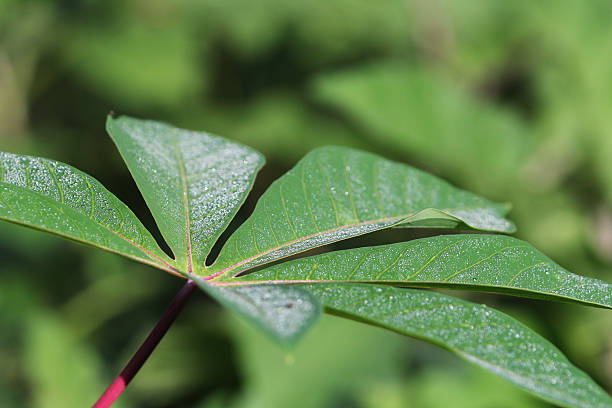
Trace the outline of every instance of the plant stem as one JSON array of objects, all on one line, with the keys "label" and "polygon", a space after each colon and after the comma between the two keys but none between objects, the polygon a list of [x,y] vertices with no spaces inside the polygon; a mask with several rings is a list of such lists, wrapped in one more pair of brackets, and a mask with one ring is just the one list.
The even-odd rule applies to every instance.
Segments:
[{"label": "plant stem", "polygon": [[109,408],[121,394],[143,365],[165,334],[183,308],[196,286],[195,281],[189,280],[187,282],[174,298],[145,340],[121,372],[110,385],[94,405],[93,408]]}]

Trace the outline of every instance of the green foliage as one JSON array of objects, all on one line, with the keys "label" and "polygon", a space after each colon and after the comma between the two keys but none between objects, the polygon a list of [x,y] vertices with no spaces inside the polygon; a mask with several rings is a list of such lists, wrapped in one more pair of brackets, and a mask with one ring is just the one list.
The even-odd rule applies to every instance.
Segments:
[{"label": "green foliage", "polygon": [[316,322],[322,310],[318,301],[309,292],[294,286],[285,286],[265,285],[218,288],[198,279],[197,283],[202,289],[231,310],[237,313],[255,325],[283,345],[292,345],[305,334],[310,327]]},{"label": "green foliage", "polygon": [[[121,23],[114,27],[99,28],[93,27],[82,27],[80,35],[70,40],[64,51],[68,67],[84,80],[97,84],[99,91],[104,94],[120,94],[127,105],[136,106],[144,102],[153,107],[170,106],[184,99],[194,99],[194,90],[202,87],[199,62],[192,52],[192,37],[178,26],[170,30],[161,31],[152,26]],[[106,69],[108,63],[113,70]],[[163,75],[164,81],[158,80]]]},{"label": "green foliage", "polygon": [[0,218],[9,221],[56,234],[80,242],[89,244],[170,271],[169,259],[157,245],[152,236],[128,208],[93,178],[67,165],[50,160],[5,153],[0,153],[0,177],[2,188],[0,195]]},{"label": "green foliage", "polygon": [[254,213],[229,239],[212,269],[225,276],[236,275],[245,270],[309,249],[370,232],[391,227],[425,226],[431,228],[472,228],[482,230],[506,232],[513,230],[513,225],[502,217],[508,210],[506,205],[495,204],[455,188],[440,180],[412,168],[352,149],[328,147],[315,150],[271,186],[260,199]]},{"label": "green foliage", "polygon": [[[433,292],[388,286],[434,286],[499,292],[525,296],[567,300],[610,308],[610,284],[571,274],[522,241],[499,235],[462,235],[430,238],[413,242],[335,252],[273,265],[265,265],[310,249],[382,229],[401,227],[463,228],[497,232],[511,232],[514,226],[504,218],[509,206],[492,203],[407,166],[351,149],[336,147],[315,150],[269,188],[249,219],[229,238],[212,267],[205,264],[212,247],[244,201],[264,160],[260,154],[248,148],[202,132],[192,132],[151,121],[109,117],[107,127],[175,258],[168,258],[128,208],[90,177],[58,162],[1,153],[1,219],[46,231],[106,249],[195,281],[203,290],[284,344],[292,344],[314,324],[323,306],[328,313],[376,325],[441,346],[550,402],[569,407],[603,407],[612,405],[612,399],[584,373],[572,365],[560,351],[530,329],[499,311]],[[249,271],[245,278],[237,275]]]},{"label": "green foliage", "polygon": [[35,374],[36,392],[33,396],[33,406],[51,408],[59,406],[72,407],[81,407],[85,403],[91,402],[95,396],[104,385],[104,381],[99,375],[101,362],[98,355],[88,345],[84,343],[65,325],[41,311],[36,313],[28,320],[29,324],[25,341],[27,364],[27,368]]},{"label": "green foliage", "polygon": [[248,148],[208,134],[184,131],[163,124],[126,118],[115,120],[109,117],[107,128],[129,168],[174,256],[178,268],[185,273],[199,273],[204,269],[206,257],[216,240],[227,226],[251,189],[255,175],[265,161],[260,154]]},{"label": "green foliage", "polygon": [[508,316],[484,305],[477,305],[432,292],[419,292],[408,289],[386,288],[369,285],[317,285],[308,287],[323,303],[330,313],[386,328],[397,332],[424,340],[445,348],[474,363],[516,384],[547,400],[563,406],[596,407],[610,406],[612,402],[609,395],[580,370],[573,366],[558,349],[537,334]]},{"label": "green foliage", "polygon": [[[219,26],[220,31],[226,34],[229,42],[241,53],[249,55],[256,55],[264,53],[282,38],[288,27],[292,28],[297,44],[304,52],[300,55],[306,66],[318,65],[334,59],[358,56],[361,50],[356,44],[367,49],[379,47],[388,50],[399,49],[406,44],[410,27],[406,22],[410,15],[409,8],[405,3],[397,0],[386,1],[373,8],[370,3],[364,0],[355,1],[339,0],[331,4],[324,4],[314,0],[308,0],[298,3],[287,3],[281,0],[269,0],[256,4],[246,0],[232,0],[227,2],[205,1],[201,7],[202,12],[217,17],[210,23]],[[339,19],[347,19],[351,21],[350,29],[337,23]]]},{"label": "green foliage", "polygon": [[557,300],[567,300],[612,309],[612,285],[596,280],[569,273],[527,243],[507,236],[495,235],[447,235],[387,245],[332,252],[291,261],[239,278],[240,282],[284,283],[332,282],[368,282],[399,286],[414,286],[487,291],[529,297]]},{"label": "green foliage", "polygon": [[[540,2],[385,0],[377,2],[347,0],[309,1],[181,0],[79,1],[0,0],[0,150],[53,158],[88,172],[124,202],[161,243],[152,218],[120,158],[105,135],[100,119],[111,109],[140,117],[162,118],[183,128],[206,129],[263,152],[267,162],[250,196],[221,240],[246,219],[264,189],[312,149],[332,144],[365,150],[430,171],[464,189],[513,204],[511,219],[519,226],[518,235],[570,271],[612,282],[611,140],[610,48],[612,12],[609,1],[544,0]],[[247,358],[242,351],[254,332],[227,330],[209,297],[198,295],[190,303],[123,398],[142,408],[164,408],[170,405],[196,405],[215,389],[230,400],[240,398],[243,405],[252,406],[266,387],[251,374],[257,363],[258,375],[284,380],[286,398],[259,406],[283,406],[303,399],[302,387],[323,393],[316,407],[386,408],[412,406],[421,408],[526,406],[527,393],[455,358],[452,354],[420,342],[405,342],[392,358],[402,366],[385,376],[375,375],[340,394],[322,385],[336,381],[328,366],[350,366],[358,356],[368,370],[367,346],[350,356],[336,352],[325,370],[310,370],[312,383],[297,377],[302,366],[269,365],[268,354]],[[83,336],[79,339],[100,361],[98,376],[110,382],[182,283],[169,274],[157,274],[122,257],[67,242],[3,222],[0,233],[0,407],[34,406],[31,396],[43,394],[36,367],[27,366],[24,344],[31,315],[20,312],[40,304],[48,318]],[[507,311],[549,339],[608,391],[612,391],[612,321],[607,310],[460,290],[452,294]],[[318,331],[298,344],[295,354],[311,361],[331,350],[332,343],[346,347],[362,334],[351,331],[335,319],[333,336]],[[432,230],[397,228],[329,245],[332,250],[375,245],[429,236]],[[472,118],[451,127],[446,144],[428,150],[407,147],[426,146],[446,124],[426,123],[414,111],[436,118],[454,118],[443,111],[454,94],[463,102],[458,107]],[[357,82],[354,96],[344,92],[350,77],[378,84],[381,70],[398,72],[368,100]],[[525,147],[517,159],[512,143],[492,143],[499,134],[516,135],[491,121],[502,122],[524,134],[515,143]],[[406,76],[421,93],[415,102],[408,94],[393,98],[394,89],[406,89]],[[388,346],[371,336],[379,356]],[[65,392],[57,407],[67,406],[70,398]],[[472,139],[484,142],[468,149]],[[434,96],[438,104],[424,106]]]},{"label": "green foliage", "polygon": [[316,81],[313,88],[318,99],[338,109],[367,130],[370,137],[401,150],[404,154],[417,157],[435,169],[454,174],[455,179],[467,180],[484,185],[491,184],[494,179],[498,185],[511,181],[524,158],[530,141],[522,121],[511,112],[493,108],[468,96],[462,87],[452,83],[444,74],[398,63],[381,63],[374,65],[323,76]]}]

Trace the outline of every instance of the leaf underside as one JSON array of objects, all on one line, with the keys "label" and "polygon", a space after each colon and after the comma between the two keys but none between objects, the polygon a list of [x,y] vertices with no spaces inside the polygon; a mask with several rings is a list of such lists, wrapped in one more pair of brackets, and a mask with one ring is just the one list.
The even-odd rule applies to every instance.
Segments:
[{"label": "leaf underside", "polygon": [[269,187],[246,222],[228,239],[217,260],[209,269],[205,264],[208,253],[244,201],[265,159],[249,148],[203,132],[190,132],[161,123],[124,117],[107,119],[107,127],[176,259],[169,258],[131,211],[93,178],[63,163],[0,152],[0,219],[24,225],[108,250],[197,282],[201,289],[284,345],[292,345],[316,322],[323,305],[327,312],[392,330],[444,347],[547,400],[563,406],[596,407],[612,406],[610,397],[548,342],[504,313],[433,292],[404,289],[392,286],[438,287],[475,290],[568,301],[610,308],[611,284],[571,274],[526,243],[510,237],[497,235],[448,235],[394,244],[326,253],[265,267],[269,263],[319,246],[389,227],[420,227],[510,232],[515,228],[505,217],[509,206],[490,202],[413,168],[352,149],[333,147],[316,149]]}]

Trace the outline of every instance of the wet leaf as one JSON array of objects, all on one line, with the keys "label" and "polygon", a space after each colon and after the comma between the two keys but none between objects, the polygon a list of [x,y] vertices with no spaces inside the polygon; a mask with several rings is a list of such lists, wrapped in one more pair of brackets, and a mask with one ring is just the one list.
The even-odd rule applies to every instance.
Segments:
[{"label": "wet leaf", "polygon": [[[109,133],[117,145],[149,207],[163,235],[177,258],[177,267],[185,277],[195,274],[206,274],[205,261],[210,250],[219,236],[227,226],[251,189],[255,175],[265,161],[261,155],[245,146],[230,142],[220,137],[179,129],[157,122],[140,120],[124,117],[117,119],[109,117],[107,123]],[[198,279],[197,284],[221,303],[233,310],[268,333],[282,343],[290,343],[296,340],[316,319],[320,312],[317,302],[308,293],[296,288],[284,288],[271,286],[246,288],[217,289]]]},{"label": "wet leaf", "polygon": [[228,240],[212,269],[222,276],[235,275],[248,269],[316,247],[381,229],[396,226],[426,226],[432,228],[470,228],[482,230],[509,232],[515,227],[503,217],[508,209],[508,205],[496,204],[454,187],[439,179],[406,165],[386,160],[375,155],[348,148],[326,147],[312,151],[291,170],[272,184],[260,199],[253,214]]},{"label": "wet leaf", "polygon": [[72,240],[110,251],[175,274],[172,261],[161,250],[151,235],[136,217],[130,209],[92,177],[66,164],[46,159],[0,152],[0,219],[59,235]]},{"label": "wet leaf", "polygon": [[216,287],[197,279],[197,283],[202,289],[228,308],[249,321],[283,345],[292,345],[317,321],[321,313],[321,307],[317,299],[308,292],[298,287],[274,285],[258,285],[227,287]]},{"label": "wet leaf", "polygon": [[327,312],[388,329],[438,345],[548,401],[566,407],[612,407],[612,398],[583,372],[571,364],[559,350],[539,335],[507,315],[483,305],[479,305],[432,292],[359,284],[321,284],[303,286],[320,299]]},{"label": "wet leaf", "polygon": [[496,235],[465,234],[440,236],[381,246],[368,247],[332,252],[282,263],[263,270],[248,274],[238,279],[227,279],[228,284],[234,285],[238,282],[279,283],[327,282],[331,281],[377,283],[400,286],[429,287],[483,291],[546,299],[571,301],[594,306],[612,308],[612,285],[602,281],[573,274],[564,269],[526,242],[508,236]]},{"label": "wet leaf", "polygon": [[162,234],[174,253],[178,268],[184,273],[196,273],[204,271],[206,256],[219,236],[227,226],[251,189],[256,174],[264,162],[263,157],[252,149],[203,132],[189,131],[172,127],[163,123],[123,117],[116,119],[109,117],[107,121],[107,129],[117,146],[153,215]]},{"label": "wet leaf", "polygon": [[207,255],[250,191],[256,173],[263,164],[263,157],[251,149],[216,136],[179,129],[161,123],[121,117],[108,119],[107,126],[176,259],[168,258],[128,208],[92,178],[62,163],[0,152],[0,218],[53,233],[114,252],[195,281],[207,293],[285,345],[293,344],[316,322],[323,304],[328,312],[388,328],[444,347],[549,401],[564,406],[595,407],[611,405],[611,399],[588,376],[570,364],[558,350],[529,329],[500,312],[432,292],[395,288],[388,285],[468,289],[568,301],[610,308],[610,284],[573,275],[524,242],[506,236],[488,235],[455,235],[328,253],[283,263],[238,277],[244,272],[315,247],[384,228],[397,227],[425,227],[510,232],[515,228],[505,217],[509,206],[490,202],[415,169],[361,151],[337,147],[320,148],[307,155],[297,166],[274,183],[260,200],[251,217],[229,238],[216,263],[208,269],[205,264]]}]

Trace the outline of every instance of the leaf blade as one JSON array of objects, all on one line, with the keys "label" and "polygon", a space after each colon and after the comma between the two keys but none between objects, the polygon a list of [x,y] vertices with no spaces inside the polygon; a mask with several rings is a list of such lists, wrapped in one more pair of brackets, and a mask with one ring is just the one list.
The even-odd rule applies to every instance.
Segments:
[{"label": "leaf blade", "polygon": [[418,287],[440,287],[454,289],[475,290],[545,299],[570,301],[587,305],[612,309],[612,285],[602,281],[573,274],[564,269],[527,243],[509,236],[495,235],[466,234],[462,235],[445,235],[386,245],[330,252],[280,264],[234,279],[224,280],[230,284],[241,282],[280,283],[328,282],[333,281],[372,283]]},{"label": "leaf blade", "polygon": [[360,284],[320,284],[302,286],[317,297],[329,313],[353,319],[391,330],[438,345],[483,368],[546,400],[565,407],[612,407],[612,398],[583,372],[571,364],[557,348],[533,331],[505,314],[493,309],[433,292]]},{"label": "leaf blade", "polygon": [[450,224],[477,229],[508,232],[514,229],[513,225],[502,216],[509,210],[506,205],[496,204],[454,187],[437,178],[405,165],[392,162],[371,154],[352,149],[337,147],[328,147],[313,150],[291,170],[272,184],[260,199],[251,217],[229,238],[213,268],[220,275],[236,274],[247,269],[315,247],[392,226],[408,226],[412,223],[419,225],[427,221],[430,227],[448,228]]},{"label": "leaf blade", "polygon": [[322,311],[321,306],[317,299],[308,292],[300,288],[276,285],[259,285],[235,287],[216,287],[200,279],[195,279],[198,286],[226,307],[260,329],[283,346],[293,346],[317,321]]},{"label": "leaf blade", "polygon": [[135,216],[130,209],[92,177],[68,165],[48,159],[0,152],[0,219],[23,225],[116,253],[174,274],[173,262],[161,250],[149,232]]},{"label": "leaf blade", "polygon": [[225,229],[251,189],[256,172],[265,164],[262,155],[249,148],[203,132],[188,131],[157,122],[124,117],[116,119],[109,116],[107,123],[107,130],[119,150],[161,231],[175,255],[179,267],[189,273],[200,273],[205,270],[206,256],[221,233]]}]

